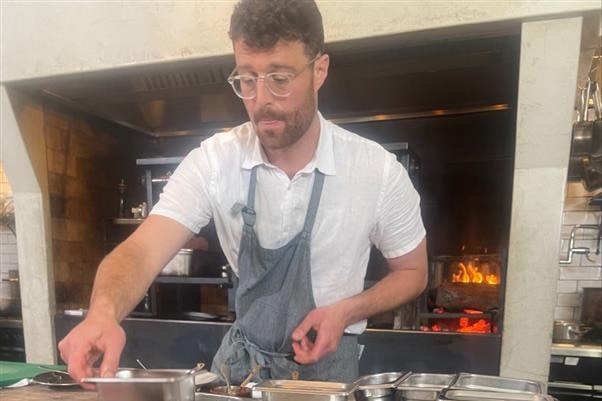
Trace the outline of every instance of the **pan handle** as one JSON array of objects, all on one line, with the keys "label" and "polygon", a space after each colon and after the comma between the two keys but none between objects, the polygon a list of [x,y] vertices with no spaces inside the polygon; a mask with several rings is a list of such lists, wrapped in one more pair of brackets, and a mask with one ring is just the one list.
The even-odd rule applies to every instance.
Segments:
[{"label": "pan handle", "polygon": [[593,90],[592,97],[593,95],[594,103],[594,109],[596,112],[596,118],[599,118],[598,119],[602,118],[602,95],[600,95],[600,85],[595,80],[593,83],[592,81]]}]

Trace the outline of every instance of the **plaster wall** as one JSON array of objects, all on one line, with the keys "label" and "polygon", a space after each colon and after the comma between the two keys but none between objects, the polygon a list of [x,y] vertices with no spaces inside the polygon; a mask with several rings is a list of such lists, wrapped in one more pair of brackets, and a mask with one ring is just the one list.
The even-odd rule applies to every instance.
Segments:
[{"label": "plaster wall", "polygon": [[[0,42],[2,54],[0,83],[28,78],[107,69],[115,67],[230,54],[231,46],[227,32],[234,1],[146,2],[1,2]],[[507,2],[461,1],[446,2],[434,0],[414,1],[342,1],[318,0],[324,23],[327,43],[353,39],[499,21],[541,18],[545,16],[576,13],[601,9],[598,0],[551,1],[528,0]]]},{"label": "plaster wall", "polygon": [[50,228],[45,138],[43,132],[43,117],[41,108],[27,98],[13,94],[9,95],[5,87],[0,85],[0,156],[12,187],[15,209],[16,231],[21,239],[18,243],[17,250],[19,265],[21,304],[27,362],[37,363],[54,363],[56,358],[53,317],[55,308],[54,287],[54,279],[52,267],[52,249],[50,245]]},{"label": "plaster wall", "polygon": [[578,18],[524,23],[522,27],[514,182],[505,307],[500,375],[547,381],[558,275],[557,269],[561,226],[573,116],[573,107],[577,81],[583,19]]}]

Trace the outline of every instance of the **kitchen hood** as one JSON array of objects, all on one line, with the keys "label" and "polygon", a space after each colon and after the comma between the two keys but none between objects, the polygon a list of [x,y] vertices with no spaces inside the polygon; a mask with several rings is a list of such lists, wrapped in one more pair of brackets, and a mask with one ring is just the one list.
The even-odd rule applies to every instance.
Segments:
[{"label": "kitchen hood", "polygon": [[[438,42],[402,47],[389,41],[385,44],[370,43],[355,47],[330,45],[327,51],[331,59],[329,77],[320,92],[320,109],[327,118],[340,123],[411,118],[498,111],[508,109],[515,99],[516,76],[508,66],[518,64],[519,44],[518,35]],[[12,86],[116,123],[153,137],[164,137],[188,135],[204,136],[239,124],[247,120],[245,109],[228,84],[227,79],[234,66],[233,55],[210,58],[134,66],[91,73],[83,73],[12,83]]]}]

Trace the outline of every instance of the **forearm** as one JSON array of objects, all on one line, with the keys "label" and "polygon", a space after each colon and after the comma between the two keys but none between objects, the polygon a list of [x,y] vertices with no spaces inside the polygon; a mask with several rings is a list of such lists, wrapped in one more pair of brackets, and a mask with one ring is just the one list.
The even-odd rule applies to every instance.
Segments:
[{"label": "forearm", "polygon": [[387,276],[378,282],[369,289],[353,297],[341,301],[341,306],[345,311],[345,315],[347,320],[346,325],[347,326],[370,317],[393,309],[416,298],[423,290],[426,284],[426,276],[422,271],[414,270],[401,270],[390,272]]},{"label": "forearm", "polygon": [[127,316],[140,300],[156,275],[155,271],[145,266],[144,259],[141,255],[141,249],[133,242],[126,241],[105,257],[99,266],[95,279],[90,304],[90,314],[101,314],[120,321]]}]

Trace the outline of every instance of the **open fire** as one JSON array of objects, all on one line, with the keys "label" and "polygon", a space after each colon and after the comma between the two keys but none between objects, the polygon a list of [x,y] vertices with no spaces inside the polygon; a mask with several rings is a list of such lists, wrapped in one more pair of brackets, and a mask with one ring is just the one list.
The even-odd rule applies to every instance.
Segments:
[{"label": "open fire", "polygon": [[501,260],[499,255],[465,255],[457,257],[440,257],[436,259],[432,269],[433,275],[432,286],[427,299],[428,312],[422,313],[420,327],[424,331],[471,333],[481,333],[488,334],[497,332],[497,315],[499,307],[499,298],[501,279]]},{"label": "open fire", "polygon": [[[452,276],[451,283],[464,283],[487,284],[496,285],[494,284],[499,284],[499,277],[495,274],[487,274],[479,271],[479,267],[475,265],[471,260],[467,265],[461,262],[458,263],[458,268],[457,272],[450,275]],[[489,265],[484,263],[482,267],[488,267]]]}]

